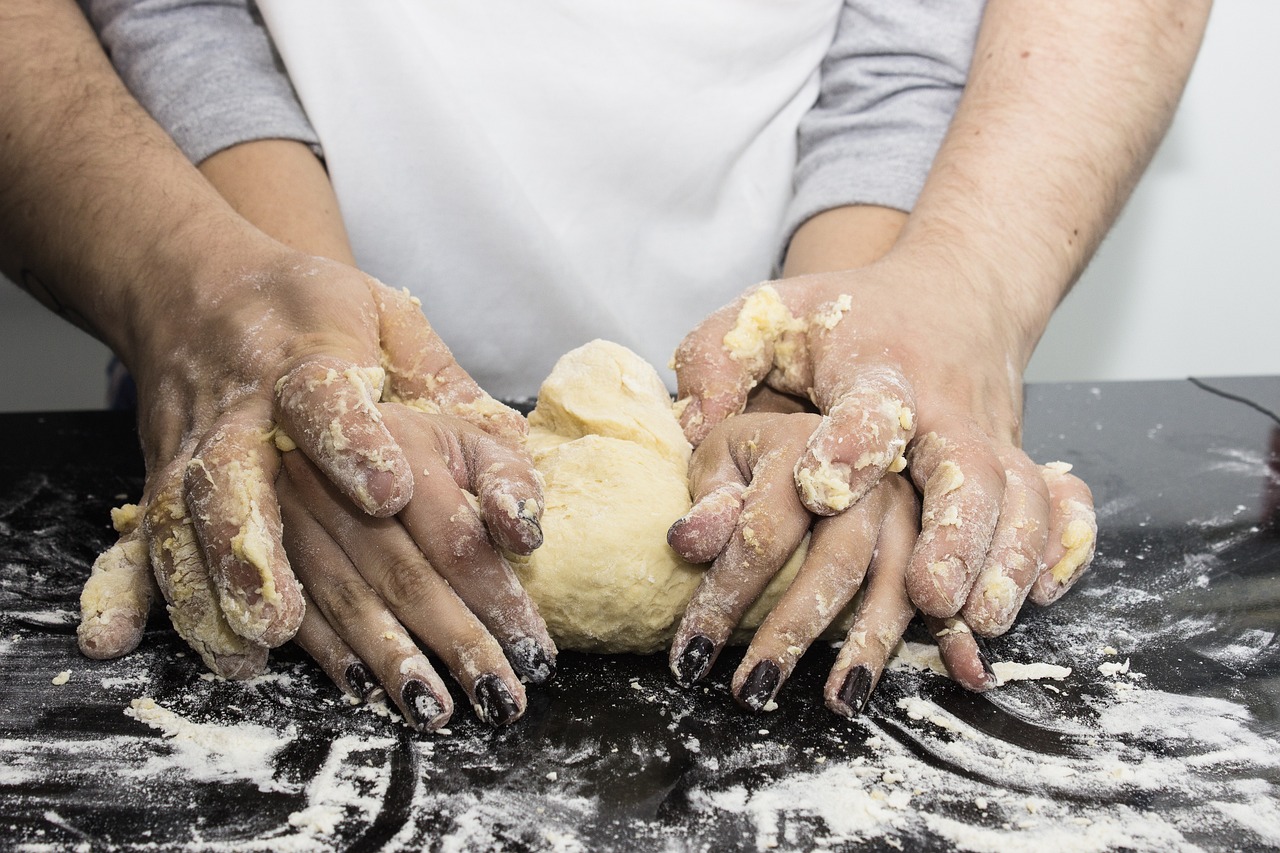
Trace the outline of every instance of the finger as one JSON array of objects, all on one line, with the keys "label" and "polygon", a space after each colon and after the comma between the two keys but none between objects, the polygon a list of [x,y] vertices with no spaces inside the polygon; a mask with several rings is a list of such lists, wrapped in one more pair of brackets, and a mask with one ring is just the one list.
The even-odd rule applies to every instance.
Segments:
[{"label": "finger", "polygon": [[399,511],[412,496],[412,476],[404,455],[388,431],[375,404],[381,395],[384,373],[381,367],[357,366],[331,357],[315,357],[299,363],[276,384],[276,418],[292,443],[296,444],[348,497],[369,514],[385,518]]},{"label": "finger", "polygon": [[960,610],[985,563],[999,515],[1005,484],[1004,468],[985,437],[973,427],[958,425],[944,436],[934,431],[916,439],[909,452],[911,478],[923,495],[921,530],[908,570],[907,588],[913,602],[927,615],[950,618]]},{"label": "finger", "polygon": [[[900,499],[913,509],[915,504],[911,486],[898,476],[885,481],[853,509],[838,516],[821,519],[814,525],[807,553],[793,581],[757,630],[732,681],[732,692],[743,706],[756,711],[769,709],[778,690],[790,676],[798,660],[854,597],[861,585],[872,556],[888,503]],[[904,514],[910,526],[912,513]]]},{"label": "finger", "polygon": [[153,595],[154,585],[146,541],[140,528],[141,512],[136,505],[129,504],[112,511],[112,522],[121,537],[95,560],[91,575],[81,592],[81,622],[77,630],[78,644],[83,654],[94,659],[109,659],[124,655],[136,648],[141,639]]},{"label": "finger", "polygon": [[925,617],[925,624],[937,642],[942,660],[953,680],[972,691],[979,692],[998,686],[998,678],[969,626],[959,617],[941,619],[934,617]]},{"label": "finger", "polygon": [[725,418],[743,411],[749,392],[769,375],[774,366],[777,346],[789,335],[802,342],[804,323],[798,321],[772,285],[766,284],[752,290],[731,304],[707,317],[679,344],[672,361],[678,384],[677,412],[686,436],[695,447]]},{"label": "finger", "polygon": [[[703,442],[691,458],[689,469],[691,508],[668,529],[667,542],[686,561],[697,564],[711,562],[724,550],[737,526],[742,511],[747,479],[740,470],[730,446],[730,439],[736,440],[738,433],[736,429],[733,433],[721,432]],[[740,429],[749,426],[749,418],[739,422]]]},{"label": "finger", "polygon": [[915,416],[914,396],[905,378],[895,366],[843,363],[829,358],[824,361],[815,379],[816,401],[825,416],[796,467],[795,478],[805,506],[814,513],[828,515],[842,511],[860,499],[886,472],[902,470],[905,466],[904,450],[914,434]]},{"label": "finger", "polygon": [[896,476],[885,481],[895,491],[884,494],[887,504],[858,612],[824,686],[824,701],[828,708],[841,716],[852,717],[862,713],[876,684],[915,611],[906,593],[904,579],[917,529],[916,518],[917,505],[906,483]]},{"label": "finger", "polygon": [[[375,624],[388,616],[386,609],[441,659],[469,696],[479,719],[497,726],[512,723],[525,712],[525,691],[504,657],[501,647],[443,578],[428,563],[407,531],[396,519],[380,519],[351,513],[332,489],[305,461],[285,458],[285,467],[304,504],[329,537],[310,534],[306,541],[327,541],[330,537],[376,595],[377,608],[361,593],[349,608],[346,621],[329,617],[335,627],[349,625],[351,618]],[[378,668],[349,632],[344,634],[353,647],[377,672]],[[348,583],[339,592],[355,600],[357,586]],[[319,605],[323,597],[313,583],[310,588]],[[335,554],[328,552],[326,561],[337,559]]]},{"label": "finger", "polygon": [[499,547],[520,555],[528,555],[543,543],[543,535],[540,520],[544,503],[542,483],[529,455],[523,448],[497,440],[487,434],[465,429],[457,437],[461,466],[455,468],[455,483],[477,496],[485,525]]},{"label": "finger", "polygon": [[451,352],[434,331],[422,312],[420,301],[404,292],[376,284],[373,291],[380,308],[380,331],[389,393],[386,400],[405,403],[428,412],[448,414],[462,419],[490,434],[518,444],[527,432],[527,423],[519,413],[492,398],[458,365]]},{"label": "finger", "polygon": [[373,674],[350,647],[329,624],[327,619],[308,596],[305,614],[294,640],[321,668],[334,684],[347,695],[360,700],[369,701],[377,698],[382,692]]},{"label": "finger", "polygon": [[[285,519],[286,544],[317,608],[328,625],[369,669],[413,728],[433,731],[446,724],[454,708],[446,686],[408,633],[358,571],[340,545],[333,540],[321,524],[304,507],[305,491],[295,489],[298,480],[292,476],[281,480],[282,509]],[[341,651],[331,646],[319,648],[322,666]],[[300,459],[293,467],[307,467]]]},{"label": "finger", "polygon": [[[748,442],[744,449],[753,478],[744,495],[744,506],[737,526],[726,547],[703,578],[691,599],[672,643],[670,668],[680,684],[687,686],[703,677],[749,606],[754,602],[790,555],[796,550],[808,529],[811,518],[800,503],[793,485],[793,463],[809,431],[763,435],[760,442]],[[755,459],[759,447],[771,448]]]},{"label": "finger", "polygon": [[[525,456],[514,449],[466,425],[460,433],[443,429],[436,420],[428,431],[410,429],[414,413],[401,407],[387,406],[387,418],[413,463],[415,498],[400,514],[400,521],[431,567],[445,580],[500,644],[513,667],[525,680],[540,684],[550,679],[555,671],[556,649],[544,621],[508,563],[494,547],[483,520],[499,517],[506,523],[508,541],[515,538],[512,528],[527,529],[519,553],[529,553],[533,533],[541,540],[541,530],[532,514],[538,511],[543,495]],[[476,511],[463,487],[477,483],[483,515]],[[520,518],[521,512],[531,518],[527,528]],[[491,519],[489,532],[498,526]]]},{"label": "finger", "polygon": [[143,530],[158,585],[168,604],[168,611],[175,630],[194,649],[213,672],[227,679],[246,679],[265,671],[267,647],[248,640],[233,631],[224,618],[183,499],[183,473],[186,461],[181,458],[172,463],[157,476],[158,488],[143,517]]},{"label": "finger", "polygon": [[998,522],[986,563],[960,613],[964,620],[978,635],[990,637],[1002,634],[1011,627],[1031,587],[1041,572],[1041,559],[1048,538],[1049,498],[1048,489],[1038,467],[1020,449],[1008,448],[1000,454],[1005,466],[1006,483]]},{"label": "finger", "polygon": [[1096,548],[1097,524],[1092,495],[1088,485],[1070,472],[1070,464],[1055,462],[1040,467],[1049,492],[1050,514],[1049,527],[1043,562],[1046,567],[1033,586],[1030,597],[1036,604],[1047,605],[1054,602],[1076,583],[1091,564]]},{"label": "finger", "polygon": [[302,620],[305,604],[281,542],[281,525],[274,483],[279,467],[279,454],[272,441],[269,412],[240,411],[229,412],[205,435],[186,468],[184,480],[187,506],[225,619],[234,632],[257,644],[275,647],[292,638]]}]

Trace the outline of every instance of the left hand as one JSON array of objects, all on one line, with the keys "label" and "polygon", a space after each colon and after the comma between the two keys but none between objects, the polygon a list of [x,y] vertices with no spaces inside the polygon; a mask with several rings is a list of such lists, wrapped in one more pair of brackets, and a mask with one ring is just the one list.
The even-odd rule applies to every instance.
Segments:
[{"label": "left hand", "polygon": [[[910,477],[924,497],[921,530],[906,568],[910,598],[925,614],[943,619],[959,615],[982,635],[995,635],[1009,629],[1029,591],[1039,604],[1057,599],[1078,579],[1091,557],[1095,527],[1089,488],[1068,473],[1052,473],[1053,493],[1036,465],[1021,450],[1022,371],[1034,344],[1033,325],[1000,306],[998,299],[938,257],[901,249],[862,269],[797,277],[758,288],[706,319],[681,343],[675,358],[685,434],[697,445],[719,422],[743,409],[749,392],[760,382],[782,393],[809,398],[824,415],[795,466],[795,485],[806,509],[829,516],[856,505],[889,472],[909,461]],[[1041,556],[1054,559],[1046,573],[1040,565]]]},{"label": "left hand", "polygon": [[[733,678],[731,690],[739,703],[752,711],[771,710],[774,698],[807,648],[821,635],[867,581],[865,595],[823,692],[827,706],[845,717],[860,713],[915,610],[906,594],[905,572],[918,527],[918,504],[911,486],[901,476],[885,476],[853,509],[830,517],[814,517],[802,506],[793,485],[792,471],[822,419],[810,414],[745,414],[722,423],[696,450],[690,469],[693,509],[674,524],[668,537],[673,549],[691,561],[715,560],[693,597],[671,646],[671,668],[678,681],[687,686],[704,676],[741,618],[810,531],[809,549],[793,582],[760,626]],[[950,673],[965,686],[978,691],[995,685],[995,680],[970,637],[968,641],[939,644]]]}]

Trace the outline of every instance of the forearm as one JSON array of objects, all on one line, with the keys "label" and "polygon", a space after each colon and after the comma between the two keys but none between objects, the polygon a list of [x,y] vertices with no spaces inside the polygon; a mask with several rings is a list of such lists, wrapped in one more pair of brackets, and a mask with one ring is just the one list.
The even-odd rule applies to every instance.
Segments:
[{"label": "forearm", "polygon": [[895,209],[870,205],[849,205],[821,212],[809,219],[796,231],[789,245],[783,270],[784,277],[853,269],[867,265],[881,258],[893,247],[907,219],[907,214]]},{"label": "forearm", "polygon": [[1012,314],[1021,331],[1024,364],[1056,305],[1080,273],[1116,217],[1167,128],[1197,52],[1207,18],[1208,0],[1156,0],[1140,3],[1059,4],[1021,0],[991,0],[986,9],[968,87],[899,246],[944,258],[979,295]]},{"label": "forearm", "polygon": [[234,270],[238,253],[230,247],[255,232],[232,211],[124,89],[75,4],[42,0],[11,0],[0,13],[0,114],[5,117],[0,155],[0,269],[47,304],[94,333],[126,357],[140,347],[136,318],[190,303],[182,284],[220,279],[216,266]]},{"label": "forearm", "polygon": [[200,163],[200,171],[241,216],[275,239],[294,249],[355,266],[355,262],[332,186],[322,164],[306,144],[289,140],[273,139],[239,144],[218,152]]}]

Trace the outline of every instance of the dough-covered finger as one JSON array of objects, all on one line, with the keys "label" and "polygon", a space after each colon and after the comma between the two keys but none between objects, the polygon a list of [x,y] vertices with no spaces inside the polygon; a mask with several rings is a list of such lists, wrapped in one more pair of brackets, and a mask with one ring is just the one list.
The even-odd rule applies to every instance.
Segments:
[{"label": "dough-covered finger", "polygon": [[83,654],[94,659],[110,659],[124,655],[136,648],[141,639],[153,595],[154,583],[146,541],[141,530],[141,511],[137,505],[128,504],[111,511],[112,522],[120,538],[94,561],[91,575],[80,594],[81,622],[77,630],[78,644]]},{"label": "dough-covered finger", "polygon": [[761,624],[732,680],[732,691],[742,706],[758,711],[769,707],[782,684],[789,678],[800,657],[856,595],[871,561],[884,517],[892,502],[903,501],[908,509],[902,515],[910,526],[915,502],[911,486],[898,476],[883,481],[859,505],[837,516],[821,519],[814,525],[807,553],[794,580]]},{"label": "dough-covered finger", "polygon": [[448,348],[434,331],[422,312],[420,302],[406,292],[374,284],[374,295],[380,307],[380,333],[384,356],[389,401],[405,403],[428,412],[455,416],[491,434],[517,445],[527,432],[527,423],[520,414],[491,397],[459,366]]},{"label": "dough-covered finger", "polygon": [[916,502],[903,496],[895,496],[886,509],[858,612],[824,686],[824,701],[828,708],[840,716],[851,717],[861,714],[893,651],[915,612],[915,608],[907,597],[904,581],[909,558],[917,530]]},{"label": "dough-covered finger", "polygon": [[[453,676],[468,694],[479,719],[494,725],[512,724],[525,710],[525,690],[505,658],[500,645],[442,577],[432,568],[400,521],[353,514],[306,461],[286,456],[285,463],[290,479],[313,517],[329,536],[309,535],[308,542],[324,543],[330,537],[376,596],[376,608],[355,584],[345,584],[335,592],[351,599],[350,613],[345,622],[326,612],[330,621],[373,668],[379,670],[354,637],[339,626],[351,624],[380,624],[388,618],[412,632],[445,663]],[[320,606],[325,595],[311,585],[312,594]],[[396,628],[388,626],[385,632],[396,636]],[[325,561],[337,559],[332,553]]]},{"label": "dough-covered finger", "polygon": [[1038,467],[1019,449],[1009,448],[1000,454],[1005,466],[1006,484],[998,522],[986,563],[960,613],[964,620],[978,635],[991,637],[1003,634],[1012,625],[1032,585],[1040,574],[1041,561],[1048,535],[1049,500],[1047,487]]},{"label": "dough-covered finger", "polygon": [[972,691],[979,692],[998,686],[998,679],[971,629],[961,617],[944,618],[925,617],[925,624],[937,643],[941,658],[953,680]]},{"label": "dough-covered finger", "polygon": [[277,420],[286,434],[352,501],[372,516],[387,517],[399,511],[412,497],[412,476],[405,456],[389,433],[375,404],[380,399],[385,373],[380,366],[352,364],[333,357],[322,356],[304,360],[282,377],[276,387]]},{"label": "dough-covered finger", "polygon": [[281,526],[274,482],[279,466],[278,451],[273,443],[269,411],[240,411],[225,415],[203,439],[185,469],[186,502],[224,617],[232,630],[254,643],[275,647],[292,638],[303,618],[304,601],[280,540]]},{"label": "dough-covered finger", "polygon": [[1053,603],[1075,584],[1088,568],[1095,554],[1097,534],[1097,523],[1091,490],[1083,481],[1070,472],[1071,467],[1068,463],[1056,462],[1041,466],[1041,472],[1049,491],[1050,515],[1049,530],[1043,558],[1044,570],[1032,588],[1031,597],[1036,604],[1045,605]]},{"label": "dough-covered finger", "polygon": [[827,515],[844,510],[856,502],[888,472],[901,471],[905,466],[904,451],[915,430],[915,403],[911,388],[899,369],[891,365],[859,363],[851,357],[843,362],[834,358],[825,359],[815,379],[815,399],[824,417],[795,468],[796,484],[806,508],[818,514]]},{"label": "dough-covered finger", "polygon": [[961,424],[947,430],[945,435],[932,431],[917,437],[909,452],[911,478],[923,495],[921,531],[908,568],[907,587],[912,601],[924,614],[946,618],[958,613],[985,564],[998,519],[1005,486],[1004,468],[985,436],[971,426]]},{"label": "dough-covered finger", "polygon": [[737,526],[726,547],[702,579],[689,604],[671,645],[671,669],[678,682],[687,686],[703,677],[749,606],[753,603],[801,542],[809,527],[811,517],[800,503],[793,485],[793,465],[813,425],[806,416],[783,417],[783,421],[802,417],[801,428],[775,432],[762,431],[758,439],[745,441],[743,462],[753,472]]},{"label": "dough-covered finger", "polygon": [[312,657],[334,684],[346,694],[355,698],[368,701],[380,694],[381,690],[372,673],[359,657],[329,624],[323,613],[308,596],[304,618],[294,638],[294,642]]},{"label": "dough-covered finger", "polygon": [[[439,573],[500,644],[517,673],[528,681],[542,684],[555,673],[556,648],[539,613],[505,558],[495,547],[489,535],[497,525],[488,519],[499,514],[508,530],[506,541],[525,535],[520,553],[532,552],[531,538],[542,539],[536,519],[542,497],[541,487],[526,464],[524,454],[459,421],[443,418],[414,435],[413,420],[423,415],[390,405],[386,416],[410,457],[415,475],[415,499],[400,513],[399,520],[435,573]],[[463,487],[468,485],[480,491],[479,503],[486,511],[478,512]],[[515,534],[511,528],[527,529],[527,534]]]},{"label": "dough-covered finger", "polygon": [[143,529],[157,582],[168,605],[168,612],[174,628],[214,673],[229,679],[245,679],[260,674],[266,667],[267,647],[246,639],[233,631],[224,618],[183,498],[183,476],[185,461],[180,459],[166,468],[157,478],[160,485],[144,516]]}]

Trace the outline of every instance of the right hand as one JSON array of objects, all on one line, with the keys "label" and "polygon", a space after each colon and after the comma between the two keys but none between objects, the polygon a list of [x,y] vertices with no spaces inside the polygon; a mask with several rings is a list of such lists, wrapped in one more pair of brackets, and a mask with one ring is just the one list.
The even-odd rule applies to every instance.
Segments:
[{"label": "right hand", "polygon": [[234,249],[219,254],[215,270],[198,283],[157,283],[119,353],[138,385],[139,425],[147,472],[138,527],[123,527],[121,540],[99,559],[82,596],[81,650],[92,658],[111,658],[128,652],[138,644],[150,601],[149,560],[177,630],[214,672],[229,678],[248,678],[264,669],[267,649],[291,639],[304,617],[304,598],[283,549],[275,480],[280,467],[277,426],[343,494],[372,517],[389,517],[409,503],[415,480],[404,450],[390,433],[375,404],[383,396],[467,420],[492,435],[515,443],[527,428],[521,416],[487,396],[460,367],[427,322],[416,301],[345,265],[293,251],[254,233]]},{"label": "right hand", "polygon": [[444,663],[467,694],[480,720],[495,725],[510,724],[525,710],[524,680],[538,685],[553,676],[556,651],[541,617],[498,548],[527,555],[541,542],[540,528],[523,514],[526,506],[543,503],[541,486],[523,452],[458,419],[419,412],[402,405],[381,404],[384,421],[405,452],[414,473],[414,499],[394,518],[374,518],[358,510],[299,452],[286,453],[279,486],[286,550],[313,606],[308,607],[297,641],[342,689],[367,700],[378,682],[415,728],[435,730],[447,722],[453,707],[449,694],[413,638],[418,637]]}]

